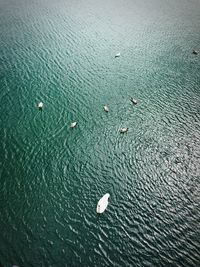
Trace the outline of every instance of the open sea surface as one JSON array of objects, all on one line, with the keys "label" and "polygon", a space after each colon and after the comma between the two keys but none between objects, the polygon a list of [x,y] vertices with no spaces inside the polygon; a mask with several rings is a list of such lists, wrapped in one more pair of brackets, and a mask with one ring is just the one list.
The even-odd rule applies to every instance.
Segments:
[{"label": "open sea surface", "polygon": [[[200,51],[200,0],[102,0],[98,1],[86,0],[0,0],[0,267],[11,267],[15,265],[21,267],[102,267],[107,266],[124,267],[200,267],[200,53],[196,55],[192,54],[193,49]],[[109,204],[105,213],[100,215],[96,213],[97,202],[107,191],[110,195]],[[123,134],[119,133],[120,127],[129,127],[128,133]],[[38,110],[37,105],[41,101],[45,104],[42,111]],[[130,97],[137,99],[139,104],[133,105],[130,101]],[[73,130],[69,126],[74,120],[78,124]],[[108,113],[103,111],[104,104],[110,108]],[[114,58],[119,51],[122,56]]]}]

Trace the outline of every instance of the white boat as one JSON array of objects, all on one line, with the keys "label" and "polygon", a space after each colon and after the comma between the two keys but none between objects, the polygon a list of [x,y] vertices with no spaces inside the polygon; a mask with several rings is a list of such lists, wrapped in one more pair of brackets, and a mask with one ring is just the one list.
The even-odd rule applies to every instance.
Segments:
[{"label": "white boat", "polygon": [[138,102],[135,98],[134,100],[131,96],[130,100],[135,106]]},{"label": "white boat", "polygon": [[119,133],[125,133],[129,130],[127,129],[129,128],[125,127],[123,129],[122,127],[119,131],[121,132]]},{"label": "white boat", "polygon": [[108,106],[105,106],[103,107],[105,112],[108,112],[109,110]]},{"label": "white boat", "polygon": [[43,102],[39,102],[38,104],[38,108],[41,109],[43,108]]},{"label": "white boat", "polygon": [[192,53],[196,55],[198,54],[198,51],[194,49],[193,48],[193,52]]},{"label": "white boat", "polygon": [[109,195],[111,194],[107,193],[98,201],[97,206],[97,210],[96,208],[97,213],[102,213],[104,212],[108,205],[108,198],[111,196]]},{"label": "white boat", "polygon": [[117,53],[115,56],[115,58],[118,57],[120,57],[120,53]]},{"label": "white boat", "polygon": [[76,127],[77,123],[78,122],[73,122],[72,124],[71,122],[70,128],[72,128]]}]

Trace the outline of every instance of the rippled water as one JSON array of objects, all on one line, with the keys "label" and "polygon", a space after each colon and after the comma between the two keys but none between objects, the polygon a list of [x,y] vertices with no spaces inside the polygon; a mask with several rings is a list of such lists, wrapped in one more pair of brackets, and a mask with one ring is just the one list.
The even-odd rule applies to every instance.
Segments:
[{"label": "rippled water", "polygon": [[[192,49],[200,50],[200,4],[199,0],[167,1],[162,0],[140,1],[123,0],[93,1],[1,0],[0,7],[0,152],[0,265],[5,267],[15,265],[22,267],[41,266],[175,266],[200,266],[200,171],[199,167],[200,151],[200,54],[192,55]],[[96,214],[96,203],[106,192],[110,193],[109,205],[105,213],[101,215]],[[43,112],[36,109],[39,101],[45,102]],[[128,127],[129,131],[124,135],[119,133],[120,127]],[[140,100],[138,105],[131,105],[130,97]],[[77,121],[77,127],[73,129],[69,128],[72,121]],[[104,104],[110,108],[108,114],[103,111]],[[121,58],[114,57],[117,52],[121,52]]]}]

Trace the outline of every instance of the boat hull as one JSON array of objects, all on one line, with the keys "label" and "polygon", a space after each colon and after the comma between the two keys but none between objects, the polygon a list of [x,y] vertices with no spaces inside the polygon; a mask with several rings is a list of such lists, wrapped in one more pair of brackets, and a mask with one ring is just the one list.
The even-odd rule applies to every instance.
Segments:
[{"label": "boat hull", "polygon": [[97,210],[96,208],[97,213],[103,213],[106,209],[108,205],[108,198],[111,196],[109,195],[111,194],[107,193],[98,201],[97,206]]}]

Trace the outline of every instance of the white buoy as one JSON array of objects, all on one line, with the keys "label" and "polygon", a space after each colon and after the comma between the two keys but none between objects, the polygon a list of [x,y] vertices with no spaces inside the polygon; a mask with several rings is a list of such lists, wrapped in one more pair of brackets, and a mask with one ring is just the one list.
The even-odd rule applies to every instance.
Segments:
[{"label": "white buoy", "polygon": [[41,109],[43,108],[43,102],[39,102],[38,104],[38,108]]},{"label": "white buoy", "polygon": [[108,106],[104,106],[103,108],[105,112],[108,112],[109,110]]},{"label": "white buoy", "polygon": [[125,127],[123,129],[122,127],[119,131],[121,132],[119,133],[125,133],[129,130],[127,129],[129,128]]},{"label": "white buoy", "polygon": [[115,58],[118,57],[120,57],[120,53],[117,53],[115,56]]},{"label": "white buoy", "polygon": [[97,213],[102,213],[104,212],[108,205],[108,198],[111,196],[109,195],[111,194],[107,193],[98,201],[97,206],[97,210],[96,208]]},{"label": "white buoy", "polygon": [[73,122],[72,124],[71,122],[70,128],[72,128],[76,127],[77,123],[78,122]]}]

